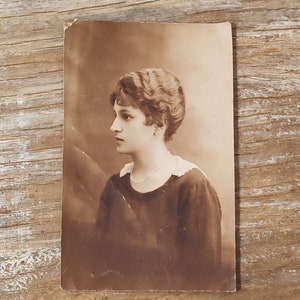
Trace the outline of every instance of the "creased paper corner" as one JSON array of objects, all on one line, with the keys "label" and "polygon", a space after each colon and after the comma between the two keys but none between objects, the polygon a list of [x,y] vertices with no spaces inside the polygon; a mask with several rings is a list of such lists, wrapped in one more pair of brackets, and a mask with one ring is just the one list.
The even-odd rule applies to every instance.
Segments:
[{"label": "creased paper corner", "polygon": [[65,20],[64,23],[64,31],[65,31],[70,27],[79,21],[77,20],[79,19],[67,19],[69,20]]}]

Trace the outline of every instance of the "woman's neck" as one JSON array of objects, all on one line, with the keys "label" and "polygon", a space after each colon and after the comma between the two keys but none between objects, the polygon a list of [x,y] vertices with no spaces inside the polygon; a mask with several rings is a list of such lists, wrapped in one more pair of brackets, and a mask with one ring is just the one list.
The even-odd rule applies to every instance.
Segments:
[{"label": "woman's neck", "polygon": [[152,171],[156,168],[162,163],[168,152],[168,150],[165,144],[157,144],[159,145],[154,145],[137,153],[133,154],[132,157],[134,164],[134,173],[137,177],[141,177],[146,176]]},{"label": "woman's neck", "polygon": [[143,152],[142,155],[137,155],[133,156],[134,167],[130,175],[130,183],[132,188],[137,191],[143,193],[147,192],[152,191],[163,185],[171,176],[177,162],[176,157],[169,153],[169,152],[165,145],[162,147],[157,147]]}]

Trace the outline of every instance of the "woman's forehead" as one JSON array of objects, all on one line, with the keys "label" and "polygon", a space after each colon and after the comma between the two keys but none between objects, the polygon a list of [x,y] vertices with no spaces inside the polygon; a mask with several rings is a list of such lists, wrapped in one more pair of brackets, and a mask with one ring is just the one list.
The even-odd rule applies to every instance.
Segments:
[{"label": "woman's forehead", "polygon": [[115,112],[125,112],[136,113],[140,113],[144,114],[140,109],[131,105],[121,105],[116,102],[115,101],[113,108]]},{"label": "woman's forehead", "polygon": [[113,102],[116,102],[120,105],[126,106],[128,105],[132,105],[134,107],[136,106],[135,103],[136,102],[131,95],[129,95],[123,92],[123,89],[115,94],[115,101]]}]

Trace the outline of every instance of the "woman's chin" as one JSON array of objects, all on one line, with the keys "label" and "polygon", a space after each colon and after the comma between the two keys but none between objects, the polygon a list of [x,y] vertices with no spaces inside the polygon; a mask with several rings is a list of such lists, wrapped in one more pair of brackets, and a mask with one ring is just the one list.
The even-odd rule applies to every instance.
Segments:
[{"label": "woman's chin", "polygon": [[124,149],[120,148],[122,147],[117,147],[116,150],[119,154],[131,154],[129,152]]}]

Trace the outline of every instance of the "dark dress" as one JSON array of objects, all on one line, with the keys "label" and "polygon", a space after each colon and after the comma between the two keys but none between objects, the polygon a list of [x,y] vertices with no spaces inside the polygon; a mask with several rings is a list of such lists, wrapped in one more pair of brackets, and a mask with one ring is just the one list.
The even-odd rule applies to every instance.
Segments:
[{"label": "dark dress", "polygon": [[222,275],[221,250],[221,213],[218,197],[203,172],[195,165],[178,157],[178,164],[172,175],[165,184],[153,191],[145,193],[140,193],[131,188],[130,181],[131,164],[126,165],[118,175],[113,175],[107,182],[101,195],[96,224],[85,224],[63,218],[64,234],[62,241],[62,287],[68,289],[101,290],[105,289],[124,290],[226,290],[232,278],[233,273]]},{"label": "dark dress", "polygon": [[96,226],[95,247],[97,248],[96,257],[91,267],[93,276],[89,288],[102,289],[182,290],[219,290],[219,272],[221,265],[221,212],[218,198],[215,191],[203,173],[191,164],[186,166],[185,161],[182,160],[184,172],[180,173],[175,172],[162,186],[151,192],[141,193],[134,190],[130,184],[130,175],[128,171],[121,175],[114,175],[109,179],[101,196]]}]

